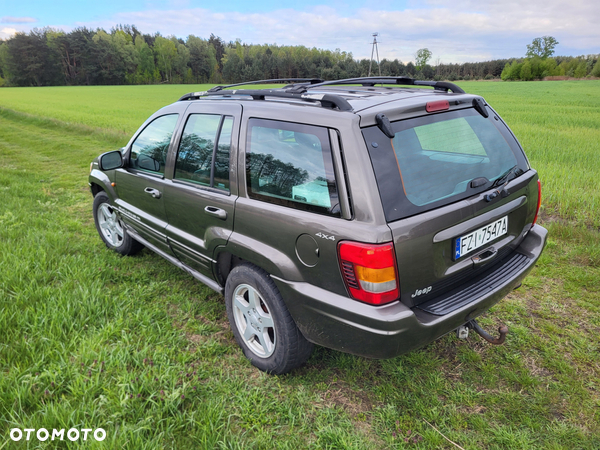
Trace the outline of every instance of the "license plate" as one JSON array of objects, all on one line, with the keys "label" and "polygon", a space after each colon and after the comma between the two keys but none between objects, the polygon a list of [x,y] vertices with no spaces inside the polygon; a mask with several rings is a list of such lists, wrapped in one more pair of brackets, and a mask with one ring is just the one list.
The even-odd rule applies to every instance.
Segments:
[{"label": "license plate", "polygon": [[485,245],[500,236],[507,234],[508,230],[508,217],[506,216],[485,226],[456,239],[455,244],[455,255],[454,259],[456,260],[468,253]]}]

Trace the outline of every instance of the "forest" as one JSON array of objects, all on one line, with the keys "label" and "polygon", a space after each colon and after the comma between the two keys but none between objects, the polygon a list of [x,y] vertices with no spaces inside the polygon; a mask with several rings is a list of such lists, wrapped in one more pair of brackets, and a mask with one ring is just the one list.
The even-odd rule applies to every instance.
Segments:
[{"label": "forest", "polygon": [[[28,33],[19,32],[7,40],[0,40],[0,86],[118,85],[131,84],[234,83],[253,80],[283,78],[307,78],[338,79],[369,75],[369,59],[355,59],[352,54],[338,49],[334,51],[300,46],[261,45],[244,43],[240,40],[227,42],[212,33],[207,40],[190,34],[186,40],[172,36],[164,37],[159,34],[143,34],[133,25],[119,25],[107,32],[102,29],[94,30],[82,27],[66,32],[50,28],[34,29]],[[430,65],[431,53],[426,49],[428,58],[415,57],[416,63],[384,59],[378,64],[373,62],[372,75],[407,76],[419,79],[436,80],[477,80],[481,79],[526,80],[542,79],[549,76],[584,78],[589,77],[600,77],[599,55],[556,57],[528,52],[527,57],[458,64],[442,64],[438,55],[436,65]]]}]

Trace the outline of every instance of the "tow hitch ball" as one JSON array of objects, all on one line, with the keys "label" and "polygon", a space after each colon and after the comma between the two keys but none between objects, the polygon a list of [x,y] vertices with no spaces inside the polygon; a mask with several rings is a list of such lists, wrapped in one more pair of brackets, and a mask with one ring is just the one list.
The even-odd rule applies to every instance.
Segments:
[{"label": "tow hitch ball", "polygon": [[480,326],[473,318],[468,322],[462,326],[457,329],[457,334],[458,338],[462,339],[466,339],[469,333],[469,329],[472,329],[483,338],[490,343],[496,345],[500,345],[504,343],[506,336],[508,332],[508,327],[505,325],[500,326],[498,329],[500,336],[496,338],[493,337],[480,327]]}]

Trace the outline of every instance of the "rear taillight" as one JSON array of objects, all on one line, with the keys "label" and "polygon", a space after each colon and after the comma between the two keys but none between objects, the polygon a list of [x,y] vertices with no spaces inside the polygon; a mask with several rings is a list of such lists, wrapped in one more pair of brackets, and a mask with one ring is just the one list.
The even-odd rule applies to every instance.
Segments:
[{"label": "rear taillight", "polygon": [[397,299],[399,295],[399,285],[397,277],[393,243],[379,244],[366,244],[346,241],[340,243],[338,248],[342,273],[346,284],[350,293],[353,298],[374,305],[380,305],[391,302]]},{"label": "rear taillight", "polygon": [[538,180],[537,182],[538,186],[538,196],[537,207],[532,226],[535,225],[538,218],[538,216],[541,204],[542,196],[541,183],[539,179]]}]

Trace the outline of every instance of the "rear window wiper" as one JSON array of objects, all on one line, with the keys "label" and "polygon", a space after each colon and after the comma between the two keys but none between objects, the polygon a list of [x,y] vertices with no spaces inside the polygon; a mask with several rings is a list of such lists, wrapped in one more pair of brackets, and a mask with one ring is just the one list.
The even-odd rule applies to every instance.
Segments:
[{"label": "rear window wiper", "polygon": [[520,171],[522,172],[522,170],[518,168],[518,165],[515,165],[502,174],[501,176],[496,179],[490,187],[496,187],[502,184],[505,180],[507,181],[508,177],[514,172],[516,176],[520,175],[521,174],[516,172]]},{"label": "rear window wiper", "polygon": [[518,168],[518,164],[509,169],[496,179],[490,187],[491,188],[497,187],[504,183],[500,189],[495,189],[492,193],[488,194],[484,197],[487,202],[489,202],[500,195],[503,197],[508,197],[508,192],[505,188],[508,183],[508,179],[511,174],[514,173],[516,177],[523,173],[522,169]]}]

